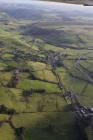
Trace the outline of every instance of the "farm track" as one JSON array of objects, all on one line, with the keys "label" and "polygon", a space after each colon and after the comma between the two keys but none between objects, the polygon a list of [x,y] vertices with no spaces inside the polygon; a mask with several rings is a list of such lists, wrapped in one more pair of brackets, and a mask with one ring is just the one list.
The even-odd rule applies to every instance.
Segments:
[{"label": "farm track", "polygon": [[87,69],[80,64],[81,58],[79,56],[79,58],[75,63],[75,68],[81,72],[81,73],[85,75],[85,77],[89,80],[85,80],[87,81],[92,84],[93,84],[93,79],[90,77],[89,72]]}]

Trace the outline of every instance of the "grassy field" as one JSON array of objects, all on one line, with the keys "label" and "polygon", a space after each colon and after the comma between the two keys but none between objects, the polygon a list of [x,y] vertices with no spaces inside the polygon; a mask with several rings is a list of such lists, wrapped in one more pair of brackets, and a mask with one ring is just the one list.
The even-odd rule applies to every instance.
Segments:
[{"label": "grassy field", "polygon": [[[36,26],[28,27],[34,22],[31,20],[22,20],[12,19],[7,16],[8,20],[6,25],[2,20],[0,23],[0,105],[3,105],[9,109],[13,109],[17,112],[12,117],[12,122],[15,128],[12,128],[8,121],[10,114],[8,113],[0,113],[0,140],[18,140],[17,135],[18,131],[16,132],[17,127],[18,128],[24,127],[24,139],[27,140],[63,140],[80,140],[79,132],[76,127],[74,115],[68,107],[66,102],[62,95],[63,95],[64,91],[64,87],[61,91],[58,85],[58,80],[53,70],[53,65],[55,60],[56,66],[56,72],[59,74],[61,81],[67,90],[72,92],[76,94],[81,104],[87,106],[92,106],[93,96],[92,92],[93,90],[93,44],[92,39],[93,31],[92,26],[86,25],[74,25],[70,23],[69,24],[61,24],[49,22],[49,23],[44,21],[40,23],[36,23]],[[37,27],[40,32],[43,30],[41,35],[35,34],[31,32],[29,35],[24,34],[26,27],[32,28],[36,31]],[[47,36],[47,30],[51,33]],[[49,30],[53,30],[54,35]],[[54,17],[55,15],[50,14]],[[4,121],[4,123],[1,122]]]}]

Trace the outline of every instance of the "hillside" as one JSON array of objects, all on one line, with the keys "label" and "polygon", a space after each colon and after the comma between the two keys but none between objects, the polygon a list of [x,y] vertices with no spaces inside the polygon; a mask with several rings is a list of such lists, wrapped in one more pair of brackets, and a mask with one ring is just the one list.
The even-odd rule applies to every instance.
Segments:
[{"label": "hillside", "polygon": [[90,107],[93,105],[93,41],[92,37],[93,35],[93,16],[93,12],[89,18],[88,13],[84,13],[77,12],[74,14],[69,13],[61,11],[63,14],[61,15],[60,11],[50,10],[46,5],[46,8],[42,6],[35,5],[31,10],[30,7],[32,6],[22,5],[14,5],[8,4],[2,6],[0,14],[0,140],[58,140],[84,140],[84,135],[80,131],[76,123],[75,117],[70,105],[67,102],[64,97],[65,90],[72,92],[76,95],[81,104],[82,105]]}]

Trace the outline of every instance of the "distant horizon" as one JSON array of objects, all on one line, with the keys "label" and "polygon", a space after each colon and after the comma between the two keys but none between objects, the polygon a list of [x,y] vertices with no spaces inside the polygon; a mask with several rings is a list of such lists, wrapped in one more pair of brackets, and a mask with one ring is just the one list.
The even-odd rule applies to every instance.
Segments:
[{"label": "distant horizon", "polygon": [[56,7],[57,6],[60,8],[70,11],[68,10],[77,10],[84,11],[89,12],[87,13],[93,12],[93,6],[89,7],[87,7],[82,5],[70,4],[65,3],[53,2],[47,1],[33,0],[25,0],[27,1],[23,0],[7,0],[9,1],[5,0],[0,0],[1,3],[10,3],[8,4],[13,3],[18,4],[16,3],[21,4],[21,3],[24,4],[30,4],[28,3],[32,4],[36,4],[48,6],[52,6],[52,5]]},{"label": "distant horizon", "polygon": [[[13,3],[31,3],[32,1],[36,1],[34,0],[25,0],[27,1],[23,0],[0,0],[0,2]],[[39,0],[37,0],[37,1],[38,1]]]}]

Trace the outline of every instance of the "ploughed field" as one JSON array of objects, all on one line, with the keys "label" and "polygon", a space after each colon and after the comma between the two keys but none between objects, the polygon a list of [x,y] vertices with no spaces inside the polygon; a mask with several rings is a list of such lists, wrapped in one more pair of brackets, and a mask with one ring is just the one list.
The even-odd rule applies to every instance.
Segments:
[{"label": "ploughed field", "polygon": [[[46,21],[38,22],[34,22],[30,20],[19,20],[12,18],[8,18],[8,20],[1,20],[0,23],[0,140],[25,140],[62,140],[80,140],[79,130],[77,128],[75,123],[75,119],[72,110],[68,106],[63,96],[64,92],[64,88],[69,91],[71,91],[77,95],[78,99],[82,105],[91,106],[93,105],[93,41],[93,30],[92,25],[84,24],[86,25],[78,24],[67,23],[62,24],[57,22],[44,22]],[[59,89],[58,81],[57,77],[54,71],[54,69],[59,76],[63,85],[63,89]]]}]

